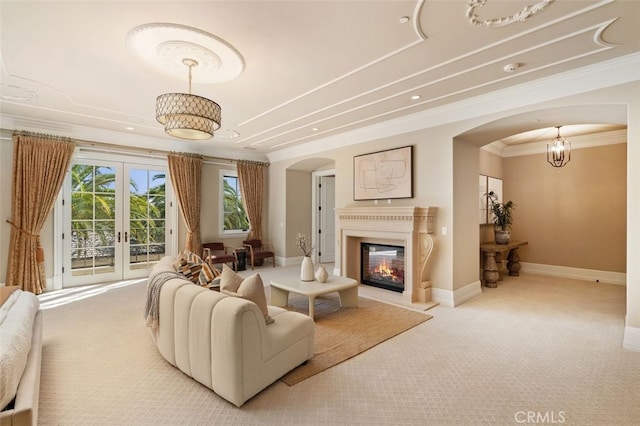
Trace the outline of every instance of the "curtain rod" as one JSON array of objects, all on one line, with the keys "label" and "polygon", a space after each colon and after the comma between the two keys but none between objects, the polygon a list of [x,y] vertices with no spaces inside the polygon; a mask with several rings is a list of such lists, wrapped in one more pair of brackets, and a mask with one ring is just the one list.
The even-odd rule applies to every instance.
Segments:
[{"label": "curtain rod", "polygon": [[61,136],[52,135],[44,133],[35,132],[18,130],[13,130],[12,135],[23,136],[35,137],[60,141],[73,141],[75,142],[72,138]]},{"label": "curtain rod", "polygon": [[[20,135],[45,137],[53,139],[68,140],[75,142],[77,146],[84,151],[105,152],[109,152],[119,154],[126,154],[130,155],[135,152],[140,153],[142,157],[151,158],[165,158],[171,151],[167,151],[155,149],[133,147],[114,145],[102,142],[92,141],[51,135],[20,130],[0,129],[0,130]],[[239,160],[205,155],[201,155],[204,164],[220,165],[224,166],[229,165],[235,165],[240,161],[268,166],[271,163],[249,160]],[[186,153],[189,155],[200,155],[198,154]]]}]

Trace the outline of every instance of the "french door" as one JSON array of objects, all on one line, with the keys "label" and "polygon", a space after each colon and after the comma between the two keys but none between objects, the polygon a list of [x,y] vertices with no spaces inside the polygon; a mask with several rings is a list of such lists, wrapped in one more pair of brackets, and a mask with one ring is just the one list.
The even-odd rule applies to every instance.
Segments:
[{"label": "french door", "polygon": [[164,256],[171,240],[171,197],[166,164],[137,164],[120,161],[105,161],[94,159],[76,159],[72,165],[65,184],[63,196],[63,287],[129,279],[147,276],[151,267]]}]

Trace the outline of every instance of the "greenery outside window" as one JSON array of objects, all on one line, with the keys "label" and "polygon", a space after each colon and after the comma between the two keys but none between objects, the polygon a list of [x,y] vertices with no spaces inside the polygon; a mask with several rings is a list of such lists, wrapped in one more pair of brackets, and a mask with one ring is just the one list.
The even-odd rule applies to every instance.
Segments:
[{"label": "greenery outside window", "polygon": [[247,216],[242,200],[242,196],[236,170],[221,170],[220,173],[221,214],[220,216],[221,220],[220,229],[221,227],[221,234],[230,234],[247,233],[250,225]]}]

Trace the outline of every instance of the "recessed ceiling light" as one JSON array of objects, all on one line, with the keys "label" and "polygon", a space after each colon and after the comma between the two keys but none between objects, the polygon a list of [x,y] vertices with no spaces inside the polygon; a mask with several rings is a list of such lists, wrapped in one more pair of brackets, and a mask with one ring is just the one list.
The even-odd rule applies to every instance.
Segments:
[{"label": "recessed ceiling light", "polygon": [[131,126],[126,126],[125,129],[129,131],[131,131],[135,130],[135,128]]},{"label": "recessed ceiling light", "polygon": [[320,129],[316,127],[314,127],[310,130],[314,131],[318,131]]},{"label": "recessed ceiling light", "polygon": [[408,23],[410,20],[411,19],[407,16],[403,16],[399,18],[398,22],[402,24]]},{"label": "recessed ceiling light", "polygon": [[421,96],[419,95],[414,95],[409,99],[413,100],[417,100],[421,98]]},{"label": "recessed ceiling light", "polygon": [[520,66],[520,64],[518,63],[512,63],[505,65],[503,68],[504,72],[508,73],[512,73],[516,71]]}]

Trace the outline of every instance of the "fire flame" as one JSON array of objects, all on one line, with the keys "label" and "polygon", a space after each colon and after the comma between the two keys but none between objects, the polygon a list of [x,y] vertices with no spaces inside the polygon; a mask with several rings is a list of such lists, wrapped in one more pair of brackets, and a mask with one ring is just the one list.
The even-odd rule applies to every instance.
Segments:
[{"label": "fire flame", "polygon": [[394,276],[393,271],[388,264],[387,259],[383,258],[381,263],[375,268],[373,272],[380,275],[384,277],[392,277]]}]

